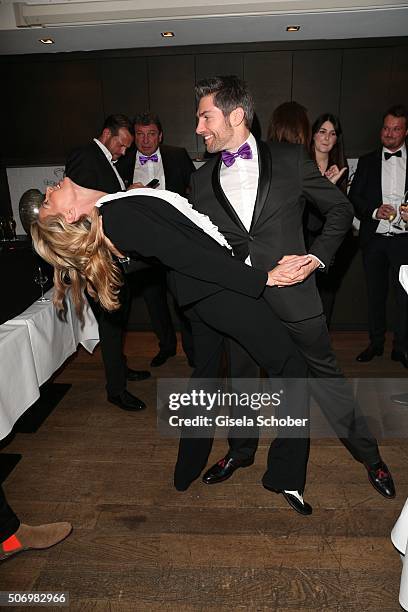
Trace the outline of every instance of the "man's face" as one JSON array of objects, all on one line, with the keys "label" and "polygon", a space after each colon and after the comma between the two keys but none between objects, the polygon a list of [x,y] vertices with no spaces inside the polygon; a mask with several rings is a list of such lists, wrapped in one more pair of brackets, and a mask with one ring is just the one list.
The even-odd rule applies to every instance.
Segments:
[{"label": "man's face", "polygon": [[404,117],[395,117],[392,115],[387,115],[384,120],[383,126],[381,130],[381,141],[384,146],[392,152],[398,150],[403,144],[408,134],[408,127]]},{"label": "man's face", "polygon": [[162,132],[159,131],[158,127],[154,124],[145,125],[135,124],[135,142],[137,150],[142,154],[146,156],[152,155],[158,148],[162,140]]},{"label": "man's face", "polygon": [[213,95],[208,95],[200,99],[197,114],[198,122],[196,130],[197,134],[203,137],[206,148],[209,153],[215,153],[227,149],[234,148],[235,144],[235,131],[230,121],[229,117],[225,117],[222,111],[214,105]]},{"label": "man's face", "polygon": [[112,156],[112,160],[115,161],[125,154],[127,149],[129,148],[133,141],[133,137],[127,129],[122,127],[123,128],[119,128],[118,133],[114,135],[108,130],[108,134],[104,142],[104,144],[111,154]]}]

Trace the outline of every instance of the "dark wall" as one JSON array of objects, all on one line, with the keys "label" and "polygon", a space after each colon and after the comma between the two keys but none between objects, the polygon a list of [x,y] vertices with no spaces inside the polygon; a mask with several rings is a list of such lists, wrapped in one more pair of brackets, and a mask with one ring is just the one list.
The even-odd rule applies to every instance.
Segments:
[{"label": "dark wall", "polygon": [[[202,153],[205,147],[195,133],[195,104],[193,88],[196,81],[206,76],[234,73],[247,80],[254,95],[262,136],[266,135],[268,122],[273,109],[282,102],[293,99],[305,105],[312,121],[320,112],[331,111],[339,115],[342,122],[347,156],[356,157],[378,146],[382,113],[393,103],[408,103],[408,37],[400,38],[302,42],[298,43],[262,43],[173,48],[169,49],[135,49],[111,51],[0,57],[0,74],[2,91],[6,93],[7,113],[3,118],[2,159],[0,163],[0,214],[7,214],[11,210],[4,168],[10,166],[62,164],[70,150],[98,135],[104,116],[114,112],[122,112],[131,116],[138,111],[149,108],[159,114],[163,125],[165,139],[168,143],[185,147],[193,158]],[[352,299],[343,298],[339,326],[352,326],[355,316],[356,286],[361,313],[366,311],[360,266],[356,263],[349,273],[349,290],[354,291]]]}]

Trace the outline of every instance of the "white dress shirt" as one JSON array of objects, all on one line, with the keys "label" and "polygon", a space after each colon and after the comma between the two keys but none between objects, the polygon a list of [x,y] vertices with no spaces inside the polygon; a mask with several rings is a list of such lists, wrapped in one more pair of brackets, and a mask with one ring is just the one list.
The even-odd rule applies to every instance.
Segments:
[{"label": "white dress shirt", "polygon": [[123,190],[127,189],[126,188],[122,178],[121,177],[117,170],[115,166],[116,161],[112,161],[112,156],[110,152],[105,146],[105,145],[98,140],[99,139],[93,138],[94,141],[99,147],[111,165],[118,179],[120,185]]},{"label": "white dress shirt", "polygon": [[[383,234],[389,231],[397,234],[405,231],[405,224],[401,222],[399,207],[404,197],[405,189],[407,154],[405,143],[401,148],[401,157],[392,156],[385,161],[384,152],[392,153],[387,148],[383,147],[382,152],[381,177],[382,193],[382,202],[393,205],[397,209],[397,214],[394,220],[390,224],[388,220],[381,219],[375,233]],[[372,217],[375,221],[378,208],[373,213]]]},{"label": "white dress shirt", "polygon": [[99,207],[108,202],[125,197],[138,196],[136,195],[154,197],[164,200],[174,207],[208,235],[222,246],[232,250],[232,248],[226,239],[212,222],[207,215],[200,213],[194,209],[187,199],[174,192],[162,190],[158,193],[156,189],[146,188],[135,188],[124,192],[120,192],[113,194],[107,194],[98,199],[95,206]]},{"label": "white dress shirt", "polygon": [[158,156],[158,162],[148,161],[142,165],[140,162],[140,157],[141,153],[137,150],[133,178],[133,183],[139,182],[145,185],[154,179],[159,179],[159,184],[156,188],[156,190],[165,190],[165,178],[163,164],[159,147],[153,154]]}]

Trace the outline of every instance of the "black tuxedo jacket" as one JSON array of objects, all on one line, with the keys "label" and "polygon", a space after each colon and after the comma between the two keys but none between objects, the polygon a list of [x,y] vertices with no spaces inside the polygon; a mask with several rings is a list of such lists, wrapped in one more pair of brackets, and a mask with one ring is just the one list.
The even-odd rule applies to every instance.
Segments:
[{"label": "black tuxedo jacket", "polygon": [[[302,222],[305,200],[311,201],[325,217],[326,221],[322,232],[316,239],[311,250],[328,268],[335,252],[352,223],[353,213],[350,202],[327,178],[323,177],[302,146],[283,143],[272,143],[258,142],[259,180],[255,207],[250,231],[246,230],[221,188],[219,178],[221,163],[220,155],[212,159],[192,175],[192,190],[190,198],[193,205],[197,210],[208,215],[226,237],[233,248],[236,256],[243,261],[250,255],[253,267],[265,270],[271,270],[283,255],[306,254]],[[298,321],[322,314],[322,306],[316,287],[314,274],[303,282],[291,287],[267,289],[264,295],[280,318],[287,321]]]},{"label": "black tuxedo jacket", "polygon": [[[380,220],[372,220],[372,215],[375,209],[381,205],[383,197],[381,180],[382,174],[382,148],[361,157],[358,162],[357,168],[349,192],[349,197],[355,208],[356,215],[360,220],[360,243],[363,248],[374,236]],[[405,191],[408,191],[408,165],[407,163],[406,174]]]},{"label": "black tuxedo jacket", "polygon": [[[190,183],[191,174],[195,171],[195,167],[185,148],[164,145],[160,145],[160,149],[165,177],[165,184],[166,190],[173,191],[184,197],[186,196],[186,191]],[[122,159],[118,160],[118,170],[127,185],[132,183],[137,150],[133,146]]]},{"label": "black tuxedo jacket", "polygon": [[122,190],[120,183],[110,163],[98,145],[93,141],[86,146],[76,149],[70,153],[66,162],[65,171],[66,175],[77,184],[86,188],[95,189],[109,193],[115,193]]},{"label": "black tuxedo jacket", "polygon": [[221,246],[180,212],[164,200],[147,196],[134,195],[106,203],[100,209],[103,219],[104,231],[120,251],[128,254],[157,259],[171,270],[172,286],[175,290],[175,296],[180,306],[191,304],[226,289],[232,290],[253,297],[259,297],[264,291],[268,275],[264,271],[252,269],[234,258],[227,249]]}]

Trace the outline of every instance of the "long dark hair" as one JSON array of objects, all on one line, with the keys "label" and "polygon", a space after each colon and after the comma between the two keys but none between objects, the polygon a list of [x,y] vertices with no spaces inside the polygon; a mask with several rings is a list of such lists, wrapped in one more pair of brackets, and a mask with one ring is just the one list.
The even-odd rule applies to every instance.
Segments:
[{"label": "long dark hair", "polygon": [[315,160],[314,135],[318,132],[323,124],[328,121],[332,124],[337,137],[336,143],[329,153],[328,166],[329,167],[335,164],[340,169],[347,167],[347,171],[343,175],[337,184],[338,187],[344,191],[347,183],[348,169],[348,164],[344,152],[343,133],[340,121],[338,117],[331,113],[323,113],[317,117],[312,126],[312,134],[310,148],[311,155]]},{"label": "long dark hair", "polygon": [[274,109],[269,125],[267,137],[269,141],[286,142],[294,144],[301,144],[308,148],[310,140],[310,125],[307,113],[307,109],[303,106],[295,101],[285,102]]}]

